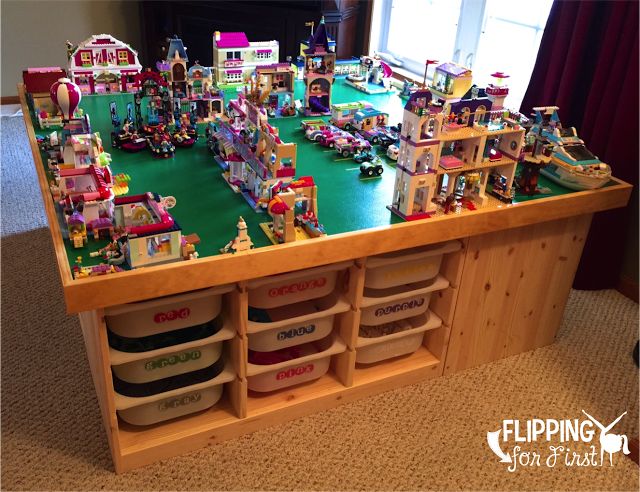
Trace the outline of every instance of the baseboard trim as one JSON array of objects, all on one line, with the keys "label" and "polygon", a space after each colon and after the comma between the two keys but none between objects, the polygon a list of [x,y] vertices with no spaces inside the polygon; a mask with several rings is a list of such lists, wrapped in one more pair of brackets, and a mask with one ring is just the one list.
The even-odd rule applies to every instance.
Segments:
[{"label": "baseboard trim", "polygon": [[20,100],[18,96],[1,96],[0,99],[0,105],[19,104],[20,104]]},{"label": "baseboard trim", "polygon": [[637,303],[639,302],[639,286],[637,282],[627,278],[623,276],[621,276],[618,281],[616,288],[620,293]]}]

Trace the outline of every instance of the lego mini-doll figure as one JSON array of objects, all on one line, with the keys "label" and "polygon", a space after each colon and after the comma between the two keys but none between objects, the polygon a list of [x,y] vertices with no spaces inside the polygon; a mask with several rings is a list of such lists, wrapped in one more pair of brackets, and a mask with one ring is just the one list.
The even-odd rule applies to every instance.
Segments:
[{"label": "lego mini-doll figure", "polygon": [[186,129],[183,125],[179,131],[179,132],[174,135],[175,140],[180,143],[181,143],[189,139]]},{"label": "lego mini-doll figure", "polygon": [[128,243],[128,235],[125,233],[112,240],[110,244],[100,250],[109,265],[120,265],[124,263],[126,259],[126,251]]},{"label": "lego mini-doll figure", "polygon": [[333,72],[333,64],[332,60],[328,60],[326,64],[326,72],[329,73]]},{"label": "lego mini-doll figure", "polygon": [[129,135],[130,133],[132,124],[130,120],[127,117],[124,122],[121,133],[124,135]]},{"label": "lego mini-doll figure", "polygon": [[457,202],[454,192],[446,197],[444,204],[444,208],[443,210],[444,214],[448,214],[453,211],[455,211],[455,209]]}]

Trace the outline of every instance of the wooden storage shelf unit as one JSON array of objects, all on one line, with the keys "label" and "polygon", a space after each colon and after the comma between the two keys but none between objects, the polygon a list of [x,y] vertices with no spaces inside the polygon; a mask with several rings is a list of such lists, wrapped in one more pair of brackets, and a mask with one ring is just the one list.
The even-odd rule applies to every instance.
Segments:
[{"label": "wooden storage shelf unit", "polygon": [[[632,187],[615,178],[604,188],[494,207],[485,207],[472,213],[438,217],[253,250],[242,254],[215,256],[99,277],[73,280],[22,85],[19,89],[25,122],[50,229],[68,313],[78,313],[102,418],[117,473],[387,390],[447,374],[551,343],[559,326],[593,213],[627,205]],[[235,286],[225,297],[225,310],[237,333],[227,344],[227,354],[233,361],[236,377],[225,385],[223,398],[211,409],[140,429],[121,421],[116,413],[104,308],[226,284]],[[247,391],[248,344],[248,280],[346,261],[353,263],[338,281],[340,292],[350,305],[346,312],[336,315],[333,328],[347,347],[342,353],[333,356],[330,371],[315,381],[263,395]],[[462,240],[463,249],[445,256],[439,271],[449,282],[449,287],[432,295],[429,308],[442,320],[442,326],[425,332],[421,346],[414,354],[366,366],[355,364],[367,262],[371,256],[435,244],[454,239]]]},{"label": "wooden storage shelf unit", "polygon": [[[247,328],[249,295],[246,283],[239,283],[223,296],[223,316],[235,327],[236,335],[225,343],[225,356],[233,362],[236,380],[226,383],[222,399],[210,409],[148,426],[137,426],[129,424],[116,416],[105,314],[101,309],[81,314],[81,321],[87,345],[93,347],[90,357],[93,375],[107,431],[116,470],[120,472],[193,449],[217,442],[386,390],[441,375],[444,369],[446,341],[449,328],[443,324],[424,333],[423,343],[415,353],[368,365],[356,364],[356,351],[355,346],[360,324],[360,312],[366,273],[366,258],[359,258],[338,274],[335,288],[340,297],[348,302],[349,310],[335,316],[333,330],[346,344],[345,350],[332,356],[329,372],[316,380],[267,393],[249,391],[247,387],[248,342]],[[464,258],[463,249],[447,255],[442,271],[457,272]],[[436,303],[437,296],[432,296],[432,305]],[[166,303],[173,302],[169,296]]]}]

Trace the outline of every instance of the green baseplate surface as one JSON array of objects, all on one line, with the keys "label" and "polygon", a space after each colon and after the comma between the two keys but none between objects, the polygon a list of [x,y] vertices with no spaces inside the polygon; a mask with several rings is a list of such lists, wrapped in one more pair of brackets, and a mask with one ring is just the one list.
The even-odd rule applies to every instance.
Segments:
[{"label": "green baseplate surface", "polygon": [[[243,216],[248,226],[248,231],[256,248],[271,244],[258,225],[263,222],[271,222],[268,213],[256,213],[240,194],[234,193],[221,176],[222,171],[207,148],[204,134],[205,124],[199,125],[200,138],[192,149],[176,149],[175,157],[170,159],[155,159],[147,150],[133,154],[110,148],[111,123],[109,104],[115,100],[121,119],[126,115],[126,104],[133,101],[133,94],[86,95],[79,106],[90,116],[93,131],[100,132],[105,149],[112,157],[111,167],[114,174],[125,173],[131,177],[129,194],[140,194],[150,191],[177,198],[177,205],[169,211],[181,227],[183,234],[197,233],[202,238],[197,250],[201,257],[219,254],[219,249],[236,236],[236,226],[239,216]],[[395,173],[395,163],[386,157],[383,151],[378,152],[384,159],[384,172],[380,178],[362,178],[359,172],[359,165],[350,158],[344,159],[332,150],[306,140],[300,128],[300,121],[306,117],[271,118],[270,123],[277,127],[282,141],[297,143],[297,177],[311,175],[318,186],[318,202],[319,218],[329,235],[373,228],[403,222],[385,207],[392,201]],[[388,112],[392,123],[402,122],[404,101],[394,93],[367,95],[345,84],[344,77],[338,77],[334,84],[332,103],[342,103],[366,99],[378,109]],[[91,238],[85,248],[74,248],[65,240],[69,262],[72,267],[80,255],[84,266],[100,263],[101,258],[90,258],[89,253],[97,250],[108,243],[104,240],[95,241]],[[532,196],[517,195],[516,201],[524,201],[572,192],[553,183],[541,176],[538,186],[549,188],[552,194]],[[302,99],[304,88],[302,81],[296,81],[295,98]],[[225,101],[235,97],[236,91],[226,90]],[[52,131],[39,130],[35,121],[36,134],[45,136]]]}]

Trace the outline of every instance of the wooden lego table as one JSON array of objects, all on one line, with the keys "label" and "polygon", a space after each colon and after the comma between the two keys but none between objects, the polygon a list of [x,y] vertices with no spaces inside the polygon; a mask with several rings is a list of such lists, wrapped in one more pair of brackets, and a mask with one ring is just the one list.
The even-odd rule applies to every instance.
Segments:
[{"label": "wooden lego table", "polygon": [[[120,472],[387,390],[472,367],[552,343],[558,329],[594,212],[626,206],[632,186],[615,179],[602,189],[540,199],[508,206],[487,207],[468,214],[447,216],[328,236],[308,241],[258,248],[245,254],[216,256],[91,278],[73,280],[23,91],[20,87],[23,112],[53,242],[68,312],[79,315],[96,391],[116,471]],[[225,309],[237,332],[227,349],[236,373],[235,380],[226,384],[224,399],[209,410],[150,427],[133,427],[117,417],[103,308],[225,284],[234,284],[233,292],[225,295]],[[353,262],[339,284],[350,310],[338,316],[334,327],[348,348],[332,358],[331,371],[317,381],[263,395],[247,392],[247,280],[349,260]],[[412,355],[368,366],[355,365],[355,345],[358,331],[367,256],[451,240],[462,239],[463,249],[445,256],[440,273],[449,280],[450,286],[432,297],[429,309],[444,321],[440,328],[426,332],[422,347]]]}]

